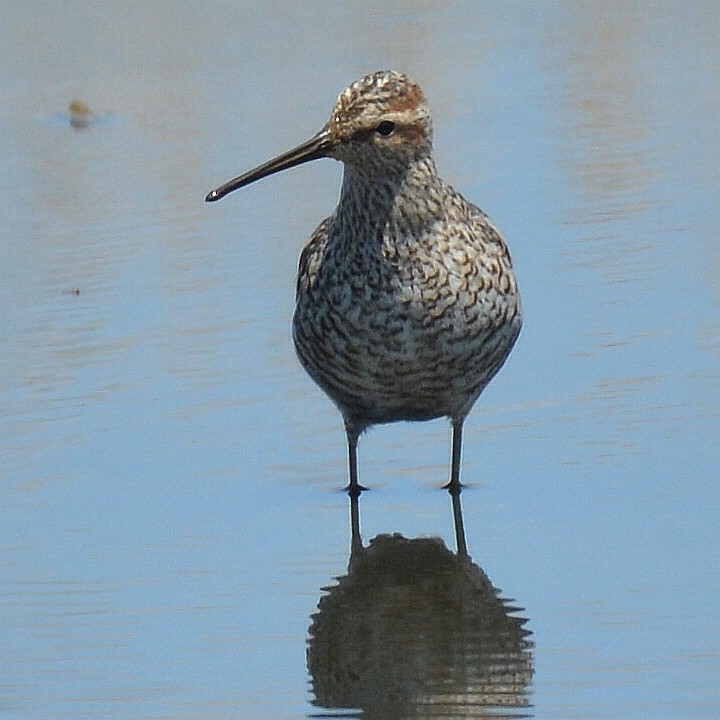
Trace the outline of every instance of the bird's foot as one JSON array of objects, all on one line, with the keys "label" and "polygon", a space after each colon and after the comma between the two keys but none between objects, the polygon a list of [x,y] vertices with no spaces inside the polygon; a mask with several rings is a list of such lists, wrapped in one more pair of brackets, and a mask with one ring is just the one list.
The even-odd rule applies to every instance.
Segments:
[{"label": "bird's foot", "polygon": [[346,492],[352,497],[359,497],[362,492],[370,490],[366,487],[358,484],[349,484],[342,489]]},{"label": "bird's foot", "polygon": [[452,495],[459,495],[466,486],[459,482],[455,482],[451,481],[441,487],[441,489],[447,490]]}]

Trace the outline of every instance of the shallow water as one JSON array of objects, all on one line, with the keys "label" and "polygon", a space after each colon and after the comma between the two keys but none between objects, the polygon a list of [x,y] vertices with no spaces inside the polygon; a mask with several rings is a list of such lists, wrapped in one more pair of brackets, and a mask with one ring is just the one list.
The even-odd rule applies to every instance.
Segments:
[{"label": "shallow water", "polygon": [[[541,718],[715,718],[720,713],[719,550],[720,202],[720,11],[716,3],[521,3],[207,4],[10,3],[0,28],[4,101],[0,109],[2,314],[0,474],[0,717],[281,718],[364,711],[367,717],[525,715]],[[526,323],[516,349],[465,425],[463,506],[470,561],[457,560],[450,497],[438,489],[448,478],[449,430],[443,422],[376,427],[360,440],[360,479],[373,489],[359,499],[363,552],[351,540],[343,433],[338,413],[297,365],[289,332],[297,258],[306,237],[337,200],[341,169],[329,160],[282,173],[210,206],[202,198],[214,186],[316,132],[339,91],[368,70],[401,69],[422,83],[434,112],[437,159],[441,173],[489,214],[511,243],[523,295]],[[99,121],[71,128],[66,107],[75,98],[87,102]],[[406,551],[428,572],[397,578],[396,565]]]}]

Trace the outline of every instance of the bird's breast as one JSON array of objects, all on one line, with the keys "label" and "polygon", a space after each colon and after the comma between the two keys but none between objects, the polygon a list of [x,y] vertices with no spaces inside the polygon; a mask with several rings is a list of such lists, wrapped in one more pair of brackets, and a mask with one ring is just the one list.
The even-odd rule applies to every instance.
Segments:
[{"label": "bird's breast", "polygon": [[453,195],[457,208],[456,218],[446,215],[418,224],[419,215],[396,214],[393,221],[381,224],[368,217],[333,216],[321,224],[302,253],[299,270],[293,336],[299,359],[310,375],[336,403],[346,417],[360,418],[361,424],[406,419],[425,419],[442,415],[460,416],[466,413],[509,354],[520,330],[520,304],[510,259],[504,240],[480,211]]}]

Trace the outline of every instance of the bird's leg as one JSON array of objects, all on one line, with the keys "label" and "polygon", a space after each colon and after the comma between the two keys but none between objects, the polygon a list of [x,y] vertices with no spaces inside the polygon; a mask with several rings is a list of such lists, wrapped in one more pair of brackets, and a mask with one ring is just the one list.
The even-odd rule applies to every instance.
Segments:
[{"label": "bird's leg", "polygon": [[455,493],[459,494],[461,490],[460,475],[461,462],[462,432],[464,418],[453,418],[452,423],[452,442],[451,465],[451,474],[450,481],[443,487],[448,490],[451,494]]},{"label": "bird's leg", "polygon": [[368,489],[358,484],[357,449],[358,440],[360,433],[355,427],[346,422],[346,432],[348,447],[349,475],[349,485],[345,488],[351,496],[355,495],[359,496],[361,492]]}]

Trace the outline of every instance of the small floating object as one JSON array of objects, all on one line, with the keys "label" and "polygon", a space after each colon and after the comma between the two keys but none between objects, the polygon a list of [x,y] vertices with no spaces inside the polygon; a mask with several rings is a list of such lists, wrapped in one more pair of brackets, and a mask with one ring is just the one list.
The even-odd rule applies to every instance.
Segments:
[{"label": "small floating object", "polygon": [[73,128],[86,128],[98,118],[95,114],[85,102],[81,100],[74,100],[69,103],[68,108],[70,124]]}]

